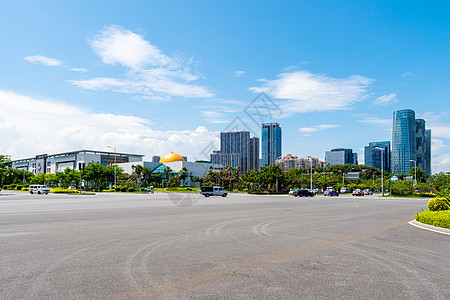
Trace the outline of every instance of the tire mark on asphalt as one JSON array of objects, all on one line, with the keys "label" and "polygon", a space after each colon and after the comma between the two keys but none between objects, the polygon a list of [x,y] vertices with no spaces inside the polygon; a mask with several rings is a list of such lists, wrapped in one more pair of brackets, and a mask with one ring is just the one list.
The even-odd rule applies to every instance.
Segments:
[{"label": "tire mark on asphalt", "polygon": [[[150,274],[147,268],[147,264],[149,260],[149,256],[153,253],[158,249],[171,243],[179,241],[190,238],[196,234],[191,234],[189,235],[182,235],[167,239],[151,242],[141,247],[134,252],[126,259],[124,268],[123,273],[126,279],[131,286],[134,292],[138,294],[140,298],[147,298],[150,296],[145,293],[146,286],[139,285],[138,281],[132,273],[140,273],[147,278],[151,278]],[[142,258],[138,268],[133,272],[133,263],[144,251],[145,253]]]},{"label": "tire mark on asphalt", "polygon": [[78,255],[91,249],[95,248],[112,243],[132,237],[142,236],[146,234],[136,234],[134,235],[129,235],[116,238],[112,238],[105,241],[99,241],[91,243],[87,246],[77,250],[68,255],[67,255],[56,260],[45,268],[43,271],[39,272],[37,278],[33,282],[27,292],[26,292],[29,296],[25,298],[32,299],[39,298],[38,294],[44,287],[45,278],[49,276],[50,273],[56,269],[61,265],[67,262],[72,258]]}]

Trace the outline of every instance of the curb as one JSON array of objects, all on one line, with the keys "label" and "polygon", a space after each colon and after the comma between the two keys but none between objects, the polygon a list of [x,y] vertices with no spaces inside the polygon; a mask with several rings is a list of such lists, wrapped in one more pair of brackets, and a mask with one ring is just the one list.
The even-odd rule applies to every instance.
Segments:
[{"label": "curb", "polygon": [[450,229],[443,228],[430,225],[426,224],[413,220],[407,223],[411,224],[410,225],[423,229],[439,233],[443,234],[450,235]]}]

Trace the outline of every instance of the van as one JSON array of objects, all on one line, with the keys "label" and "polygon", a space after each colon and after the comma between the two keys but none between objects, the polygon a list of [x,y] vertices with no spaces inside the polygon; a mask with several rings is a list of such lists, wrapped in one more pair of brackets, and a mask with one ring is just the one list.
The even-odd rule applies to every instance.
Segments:
[{"label": "van", "polygon": [[340,189],[340,193],[350,193],[351,192],[351,188],[349,187],[343,187]]},{"label": "van", "polygon": [[50,189],[45,185],[31,185],[30,184],[29,189],[30,194],[35,194],[33,193],[41,194],[45,194],[47,195],[50,191]]},{"label": "van", "polygon": [[227,196],[227,192],[221,187],[202,186],[200,191],[198,192],[201,194],[205,196],[205,197],[214,196],[220,196],[225,197]]}]

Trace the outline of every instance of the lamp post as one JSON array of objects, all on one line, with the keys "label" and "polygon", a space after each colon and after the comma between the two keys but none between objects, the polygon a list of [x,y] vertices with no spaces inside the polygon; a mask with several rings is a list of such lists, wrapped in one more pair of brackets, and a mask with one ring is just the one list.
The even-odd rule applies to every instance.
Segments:
[{"label": "lamp post", "polygon": [[409,161],[414,162],[415,166],[414,170],[415,170],[414,184],[414,186],[413,184],[414,188],[417,183],[417,161],[415,160],[411,160]]},{"label": "lamp post", "polygon": [[312,192],[313,188],[313,177],[312,173],[313,173],[312,161],[312,157],[310,156],[309,155],[310,163],[310,188]]},{"label": "lamp post", "polygon": [[117,154],[116,150],[116,146],[106,146],[109,148],[114,149],[114,154],[115,152],[114,159],[114,190],[116,187],[116,152]]}]

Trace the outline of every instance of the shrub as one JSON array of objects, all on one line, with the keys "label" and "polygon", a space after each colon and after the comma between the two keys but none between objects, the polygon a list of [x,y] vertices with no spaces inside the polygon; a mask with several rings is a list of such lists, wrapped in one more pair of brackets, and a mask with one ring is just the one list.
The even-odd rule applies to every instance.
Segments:
[{"label": "shrub", "polygon": [[431,225],[439,227],[446,228],[450,229],[450,210],[447,210],[443,211],[424,211],[420,214],[416,214],[415,219],[417,221],[422,223]]},{"label": "shrub", "polygon": [[76,190],[61,188],[53,188],[49,191],[52,193],[60,193],[73,194],[80,193],[78,192],[80,191]]},{"label": "shrub", "polygon": [[15,189],[17,185],[15,184],[10,184],[8,188],[9,189]]},{"label": "shrub", "polygon": [[413,194],[413,183],[410,181],[397,181],[399,182],[395,182],[392,186],[392,194],[395,195],[402,196],[409,195]]},{"label": "shrub", "polygon": [[29,191],[29,188],[28,187],[24,187],[20,190],[23,191]]},{"label": "shrub", "polygon": [[116,189],[105,189],[100,191],[104,192],[114,192],[118,190]]},{"label": "shrub", "polygon": [[114,191],[115,189],[115,192],[121,192],[121,187],[115,187]]},{"label": "shrub", "polygon": [[16,190],[22,190],[23,186],[24,185],[17,185],[16,188]]},{"label": "shrub", "polygon": [[428,207],[429,211],[436,211],[449,210],[450,208],[450,200],[447,199],[442,197],[438,197],[431,199],[428,203]]},{"label": "shrub", "polygon": [[130,192],[134,192],[135,190],[135,188],[131,187],[130,188],[129,187],[127,191]]},{"label": "shrub", "polygon": [[432,198],[436,197],[436,194],[433,193],[423,192],[418,192],[420,193],[416,193],[414,194],[421,197]]},{"label": "shrub", "polygon": [[126,187],[121,187],[120,190],[122,192],[127,192],[128,188]]}]

